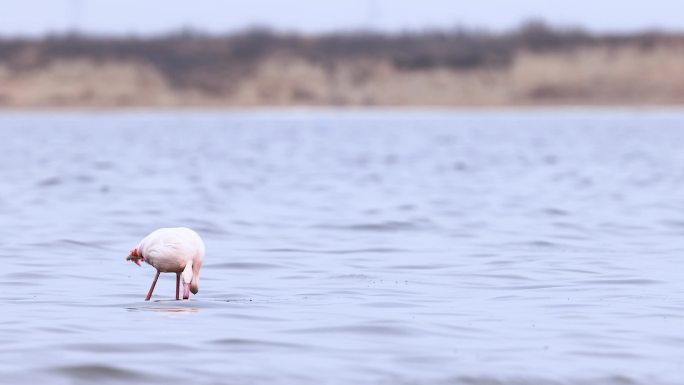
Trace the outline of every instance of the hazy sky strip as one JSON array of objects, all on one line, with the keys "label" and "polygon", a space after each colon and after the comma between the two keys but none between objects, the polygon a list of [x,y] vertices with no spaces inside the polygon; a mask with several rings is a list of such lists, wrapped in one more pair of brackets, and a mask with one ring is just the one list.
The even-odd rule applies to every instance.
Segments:
[{"label": "hazy sky strip", "polygon": [[684,0],[627,1],[623,0],[580,0],[568,1],[536,0],[487,0],[471,1],[425,0],[352,0],[338,1],[304,0],[291,1],[279,0],[245,0],[241,1],[223,0],[0,0],[0,35],[33,35],[74,30],[107,34],[155,34],[187,28],[216,33],[228,32],[256,26],[265,26],[280,30],[310,33],[333,31],[367,29],[382,31],[415,30],[461,26],[499,31],[512,28],[529,19],[541,19],[560,26],[581,26],[596,31],[630,31],[648,29],[684,30]]}]

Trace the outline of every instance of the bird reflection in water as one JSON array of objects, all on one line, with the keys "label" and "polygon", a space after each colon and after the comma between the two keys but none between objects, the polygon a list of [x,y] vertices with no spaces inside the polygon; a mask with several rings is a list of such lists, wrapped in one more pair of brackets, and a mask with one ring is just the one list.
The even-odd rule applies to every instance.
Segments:
[{"label": "bird reflection in water", "polygon": [[151,312],[172,313],[179,313],[183,314],[198,313],[200,309],[192,307],[160,307],[145,306],[141,307],[130,307],[125,310],[132,312]]}]

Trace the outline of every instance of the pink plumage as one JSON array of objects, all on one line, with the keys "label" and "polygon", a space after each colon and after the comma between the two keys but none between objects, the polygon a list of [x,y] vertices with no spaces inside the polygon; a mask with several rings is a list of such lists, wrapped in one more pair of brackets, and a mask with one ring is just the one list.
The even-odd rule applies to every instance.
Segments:
[{"label": "pink plumage", "polygon": [[203,241],[195,231],[185,227],[176,228],[161,228],[154,231],[140,241],[137,247],[132,250],[127,258],[140,266],[140,260],[146,262],[155,268],[157,272],[145,301],[150,300],[158,278],[161,272],[176,272],[176,299],[179,299],[180,281],[182,277],[184,289],[183,299],[188,299],[190,290],[193,294],[197,294],[199,287],[199,277],[200,269],[204,259],[205,249]]}]

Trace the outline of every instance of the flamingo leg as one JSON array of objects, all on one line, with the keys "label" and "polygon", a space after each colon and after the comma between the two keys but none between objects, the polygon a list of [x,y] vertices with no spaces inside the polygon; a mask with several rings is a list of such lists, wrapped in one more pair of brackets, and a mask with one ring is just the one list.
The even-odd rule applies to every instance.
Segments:
[{"label": "flamingo leg", "polygon": [[180,273],[177,273],[176,286],[176,300],[179,300],[179,293],[180,277]]},{"label": "flamingo leg", "polygon": [[152,294],[157,282],[157,280],[160,274],[160,272],[158,269],[157,272],[146,298],[145,301],[149,301],[151,298]]}]

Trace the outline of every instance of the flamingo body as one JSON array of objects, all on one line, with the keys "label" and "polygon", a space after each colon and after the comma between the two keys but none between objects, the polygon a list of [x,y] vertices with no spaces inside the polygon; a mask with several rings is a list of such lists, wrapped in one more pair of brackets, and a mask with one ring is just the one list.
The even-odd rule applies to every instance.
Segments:
[{"label": "flamingo body", "polygon": [[195,295],[199,290],[199,272],[204,259],[205,249],[203,241],[195,231],[185,227],[176,228],[161,228],[154,231],[140,241],[136,248],[132,250],[127,258],[140,266],[139,260],[146,262],[157,270],[157,274],[150,289],[146,300],[150,299],[160,273],[175,272],[177,276],[176,299],[179,299],[179,289],[181,277],[183,281],[184,291],[183,298],[188,300],[190,291]]}]

